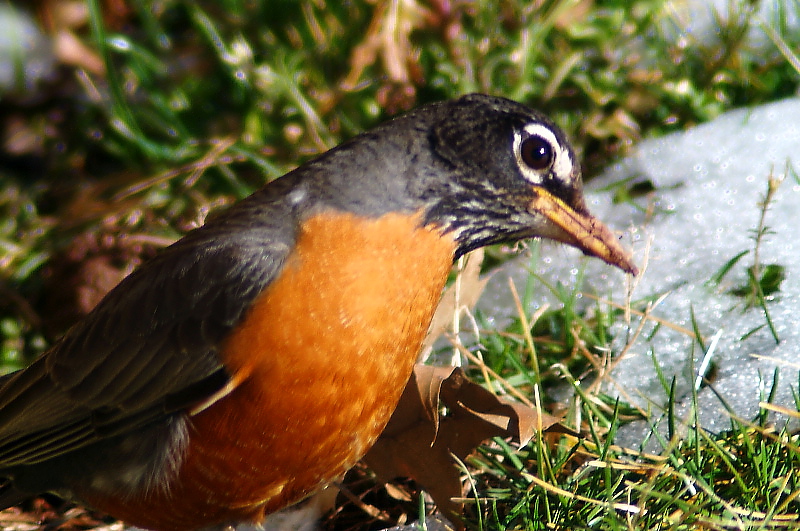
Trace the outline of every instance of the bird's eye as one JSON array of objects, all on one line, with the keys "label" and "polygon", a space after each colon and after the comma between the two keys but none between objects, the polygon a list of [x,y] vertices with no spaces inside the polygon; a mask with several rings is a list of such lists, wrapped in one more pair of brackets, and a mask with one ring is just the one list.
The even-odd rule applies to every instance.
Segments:
[{"label": "bird's eye", "polygon": [[522,141],[520,148],[520,155],[523,162],[530,168],[534,170],[543,170],[547,168],[552,164],[554,157],[553,145],[545,139],[537,135],[533,135]]}]

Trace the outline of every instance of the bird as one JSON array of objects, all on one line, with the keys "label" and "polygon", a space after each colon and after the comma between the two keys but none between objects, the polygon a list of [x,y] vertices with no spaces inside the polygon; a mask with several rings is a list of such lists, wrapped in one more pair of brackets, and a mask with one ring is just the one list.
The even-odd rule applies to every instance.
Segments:
[{"label": "bird", "polygon": [[165,531],[203,529],[257,521],[320,490],[348,470],[368,451],[387,423],[408,380],[454,260],[481,246],[543,237],[570,245],[634,275],[637,268],[612,231],[590,214],[584,201],[580,164],[563,131],[544,115],[516,101],[480,93],[424,105],[356,136],[278,178],[185,235],[125,278],[87,315],[26,368],[0,378],[0,507],[7,507],[38,493],[50,492],[79,501],[138,527]]}]

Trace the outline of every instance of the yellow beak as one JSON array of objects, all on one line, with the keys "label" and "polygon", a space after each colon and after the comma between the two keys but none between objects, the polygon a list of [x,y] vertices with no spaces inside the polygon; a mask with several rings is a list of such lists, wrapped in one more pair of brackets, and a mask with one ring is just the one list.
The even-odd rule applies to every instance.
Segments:
[{"label": "yellow beak", "polygon": [[601,259],[607,263],[618,267],[624,271],[634,275],[638,274],[638,270],[611,230],[600,221],[589,214],[576,211],[560,199],[542,188],[537,187],[537,195],[531,204],[531,210],[543,215],[562,231],[548,236],[578,248],[587,254]]}]

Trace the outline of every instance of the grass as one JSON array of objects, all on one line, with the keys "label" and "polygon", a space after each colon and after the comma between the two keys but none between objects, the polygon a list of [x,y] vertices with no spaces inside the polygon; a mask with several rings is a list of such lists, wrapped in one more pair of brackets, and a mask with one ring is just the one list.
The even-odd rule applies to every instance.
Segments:
[{"label": "grass", "polygon": [[[469,463],[473,496],[464,499],[479,529],[800,529],[800,434],[796,431],[800,412],[800,382],[793,384],[794,404],[775,404],[779,379],[788,375],[776,369],[770,382],[751,390],[760,403],[759,412],[751,419],[742,418],[726,402],[725,396],[714,392],[730,417],[727,430],[703,426],[697,400],[700,387],[714,383],[705,359],[710,359],[721,333],[704,339],[691,309],[692,329],[684,329],[650,315],[659,298],[635,301],[627,308],[632,321],[624,319],[624,305],[583,292],[591,302],[576,305],[582,274],[577,284],[568,290],[552,288],[545,278],[538,284],[556,296],[558,307],[515,319],[499,340],[497,332],[490,329],[471,347],[484,353],[471,359],[482,360],[532,396],[532,387],[553,388],[557,380],[572,390],[569,399],[550,405],[563,410],[568,425],[582,430],[583,437],[546,435],[517,451],[500,439],[482,449]],[[740,252],[714,275],[706,287],[714,290],[743,256],[753,255],[753,265],[744,267],[748,284],[728,292],[744,301],[728,309],[728,313],[742,311],[742,306],[762,310],[768,328],[772,330],[768,307],[780,291],[780,282],[763,285],[768,267],[760,262],[760,249],[769,237],[778,237],[764,223],[781,181],[770,174],[767,178],[767,191],[757,207],[760,214],[752,239],[753,248]],[[679,417],[676,380],[664,376],[654,349],[665,343],[659,333],[668,326],[693,340],[687,358],[693,360],[695,344],[705,355],[691,387],[689,411]],[[628,402],[624,382],[615,382],[610,370],[632,348],[649,350],[667,400],[663,407],[654,401],[647,410]],[[619,428],[633,421],[648,423],[650,431],[635,447],[623,447],[616,441]],[[497,344],[518,349],[509,359],[538,360],[542,368],[521,370],[518,361],[497,366]],[[526,340],[519,326],[531,320],[530,331],[546,329],[549,333]],[[607,383],[621,391],[619,399],[606,394]],[[800,372],[788,370],[789,378],[798,378]],[[527,374],[522,385],[518,375]],[[475,377],[485,372],[476,368]]]},{"label": "grass", "polygon": [[[796,395],[794,409],[772,404],[779,377],[778,371],[761,399],[761,412],[753,419],[741,419],[731,410],[729,428],[712,430],[703,426],[698,413],[696,386],[687,415],[679,418],[673,407],[677,399],[674,380],[661,380],[668,400],[664,410],[646,410],[605,394],[597,383],[608,379],[614,362],[603,353],[605,344],[586,341],[575,347],[584,365],[545,362],[546,369],[553,372],[572,389],[571,398],[562,404],[567,425],[581,428],[583,437],[543,435],[519,450],[498,439],[470,459],[470,484],[477,485],[465,501],[477,529],[610,529],[800,529],[800,436],[788,419],[799,418],[800,395]],[[615,439],[619,428],[633,421],[649,423],[652,432],[634,448],[619,446]],[[625,351],[631,344],[658,344],[657,331],[645,338],[641,332],[650,320],[649,310],[637,313]],[[528,347],[538,350],[552,348],[553,337],[536,338]],[[492,369],[518,381],[520,372],[513,363],[504,370]],[[541,373],[547,389],[546,370],[528,371],[527,383],[516,387],[525,390],[534,374]],[[587,323],[578,318],[572,322],[575,337],[584,331]],[[494,332],[489,330],[480,345],[491,343]],[[566,300],[562,311],[568,315],[572,313]],[[483,372],[476,367],[474,377]],[[693,330],[684,331],[693,338]]]},{"label": "grass", "polygon": [[[210,212],[244,196],[308,158],[406,108],[471,91],[506,95],[546,111],[566,130],[585,164],[587,177],[630,150],[640,138],[661,135],[710,120],[728,109],[771,101],[794,94],[800,83],[797,55],[800,37],[788,28],[786,8],[798,8],[797,0],[779,3],[768,20],[757,17],[759,2],[732,2],[734,15],[720,22],[720,32],[705,41],[684,30],[686,23],[664,0],[427,2],[220,1],[152,0],[125,3],[86,0],[81,16],[67,17],[53,5],[43,4],[36,16],[54,34],[70,35],[85,48],[78,58],[63,62],[53,78],[32,91],[9,90],[0,101],[0,121],[6,136],[0,148],[0,362],[3,372],[23,367],[89,308],[92,294],[197,224]],[[770,403],[753,422],[732,418],[729,431],[712,434],[690,419],[682,437],[659,441],[666,449],[656,457],[614,445],[617,427],[633,418],[659,418],[577,384],[614,363],[608,347],[627,311],[599,300],[588,310],[576,303],[580,288],[533,276],[521,295],[523,303],[535,295],[534,286],[543,284],[562,303],[525,325],[521,317],[506,330],[483,334],[484,363],[523,391],[564,380],[573,388],[574,400],[547,406],[564,408],[586,437],[537,443],[515,452],[501,440],[485,447],[468,464],[477,491],[468,503],[474,526],[487,529],[769,529],[792,527],[798,512],[798,437],[785,426],[770,426]],[[767,266],[754,269],[748,286],[768,321]],[[745,36],[751,27],[766,27],[771,46],[754,48]],[[614,193],[621,202],[653,189],[622,186]],[[506,260],[506,249],[491,249],[487,268]],[[662,421],[676,434],[681,423],[667,408]],[[650,323],[645,305],[632,314]],[[28,9],[28,2],[11,2],[18,9]]]}]

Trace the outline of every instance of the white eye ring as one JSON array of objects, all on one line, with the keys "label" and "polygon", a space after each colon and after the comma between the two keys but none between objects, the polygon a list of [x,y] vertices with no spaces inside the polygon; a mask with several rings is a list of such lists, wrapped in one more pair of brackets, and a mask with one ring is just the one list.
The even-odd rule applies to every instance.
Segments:
[{"label": "white eye ring", "polygon": [[[555,135],[550,128],[540,123],[529,123],[520,131],[515,132],[513,142],[513,149],[517,164],[524,178],[533,184],[541,185],[550,172],[556,178],[566,183],[571,181],[574,164],[568,149],[561,145]],[[532,137],[536,137],[545,141],[550,147],[552,159],[546,168],[537,170],[524,161],[522,151],[523,142]]]}]

